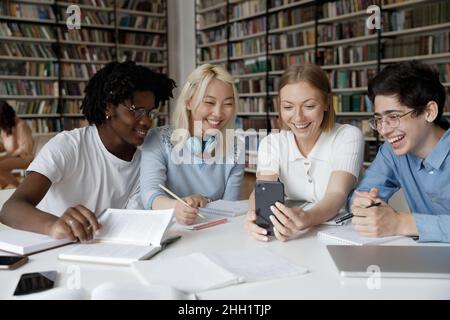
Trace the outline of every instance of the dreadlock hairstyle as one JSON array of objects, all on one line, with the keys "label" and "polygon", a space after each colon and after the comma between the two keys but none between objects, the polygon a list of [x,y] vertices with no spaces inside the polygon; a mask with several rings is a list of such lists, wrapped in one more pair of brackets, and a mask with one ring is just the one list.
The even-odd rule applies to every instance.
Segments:
[{"label": "dreadlock hairstyle", "polygon": [[154,93],[156,106],[172,97],[173,99],[172,91],[176,86],[175,82],[163,74],[156,73],[145,67],[136,65],[134,61],[127,61],[122,63],[114,62],[109,63],[95,74],[89,81],[85,90],[85,96],[81,105],[81,109],[89,123],[98,126],[105,122],[106,118],[105,114],[107,103],[110,103],[116,106],[119,104],[131,99],[134,91],[150,91]]},{"label": "dreadlock hairstyle", "polygon": [[5,101],[0,101],[0,129],[5,131],[7,135],[11,135],[12,134],[12,130],[16,123],[15,119],[16,115],[15,110]]}]

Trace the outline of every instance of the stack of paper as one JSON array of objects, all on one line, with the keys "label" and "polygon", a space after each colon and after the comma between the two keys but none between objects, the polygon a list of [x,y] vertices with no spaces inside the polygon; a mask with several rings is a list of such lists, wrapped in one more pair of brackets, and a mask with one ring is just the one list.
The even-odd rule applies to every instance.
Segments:
[{"label": "stack of paper", "polygon": [[295,265],[288,260],[274,254],[264,249],[248,249],[246,250],[239,250],[217,253],[194,253],[173,259],[153,261],[139,261],[132,264],[135,271],[140,279],[147,285],[154,284],[168,285],[182,291],[193,293],[219,288],[244,282],[248,282],[259,281],[283,277],[293,276],[306,273],[307,269]]}]

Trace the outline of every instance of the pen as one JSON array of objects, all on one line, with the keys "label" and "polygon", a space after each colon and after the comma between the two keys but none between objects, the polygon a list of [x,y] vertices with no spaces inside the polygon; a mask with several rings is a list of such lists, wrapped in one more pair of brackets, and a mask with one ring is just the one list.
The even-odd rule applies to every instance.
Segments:
[{"label": "pen", "polygon": [[[352,218],[354,214],[350,213],[346,215],[339,218],[335,220],[335,223],[338,224],[343,222],[347,220]],[[372,204],[364,208],[368,208],[381,205],[381,202],[375,202],[377,203],[372,203]]]},{"label": "pen", "polygon": [[[165,191],[170,195],[185,205],[192,208],[189,204],[188,204],[182,199],[175,194],[167,188],[160,184],[159,183],[159,187]],[[206,219],[202,214],[198,213],[198,217],[199,216],[204,219]]]}]

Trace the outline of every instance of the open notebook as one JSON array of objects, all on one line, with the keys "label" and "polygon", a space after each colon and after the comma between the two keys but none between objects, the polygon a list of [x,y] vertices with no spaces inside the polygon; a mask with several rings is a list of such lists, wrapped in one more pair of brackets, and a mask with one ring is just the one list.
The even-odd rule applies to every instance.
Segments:
[{"label": "open notebook", "polygon": [[359,235],[352,224],[347,224],[342,226],[329,227],[323,230],[319,231],[317,235],[320,240],[327,243],[349,245],[373,245],[394,240],[404,236],[394,236],[375,238],[367,237],[363,237]]},{"label": "open notebook", "polygon": [[115,209],[108,209],[100,216],[99,221],[103,226],[99,235],[95,237],[94,243],[82,244],[78,244],[59,254],[58,258],[62,260],[67,260],[128,265],[134,261],[145,259],[150,257],[162,249],[163,242],[167,237],[167,231],[171,223],[173,216],[173,210],[137,210]]},{"label": "open notebook", "polygon": [[299,275],[307,272],[307,269],[296,265],[284,258],[272,253],[264,249],[257,248],[250,249],[226,251],[215,253],[201,253],[199,252],[171,259],[154,261],[139,261],[132,264],[134,270],[139,278],[146,284],[153,284],[168,285],[184,292],[194,293],[228,286],[244,282],[252,282]]}]

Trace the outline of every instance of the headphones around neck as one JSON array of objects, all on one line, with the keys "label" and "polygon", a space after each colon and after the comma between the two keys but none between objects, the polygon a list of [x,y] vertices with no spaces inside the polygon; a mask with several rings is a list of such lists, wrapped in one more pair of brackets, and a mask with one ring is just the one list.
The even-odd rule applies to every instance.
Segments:
[{"label": "headphones around neck", "polygon": [[185,144],[188,150],[194,155],[199,154],[203,152],[210,153],[215,149],[217,142],[215,138],[215,136],[208,136],[207,140],[200,141],[202,140],[195,136],[193,136],[187,139]]}]

